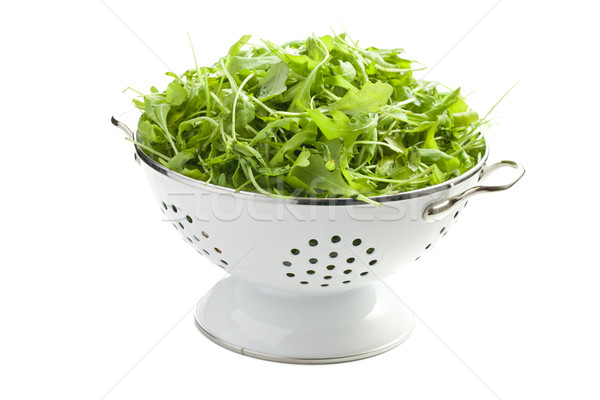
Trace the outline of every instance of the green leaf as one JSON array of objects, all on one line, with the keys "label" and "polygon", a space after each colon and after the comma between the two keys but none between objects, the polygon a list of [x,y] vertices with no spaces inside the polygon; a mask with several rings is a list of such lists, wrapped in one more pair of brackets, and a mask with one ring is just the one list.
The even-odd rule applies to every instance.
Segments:
[{"label": "green leaf", "polygon": [[167,166],[171,169],[177,172],[182,172],[185,164],[192,160],[192,159],[196,158],[196,154],[194,151],[190,151],[186,150],[187,151],[181,151],[168,162]]},{"label": "green leaf", "polygon": [[479,117],[477,113],[472,111],[466,111],[468,112],[464,112],[454,113],[452,116],[452,121],[454,126],[459,127],[467,126],[476,121],[480,118]]},{"label": "green leaf", "polygon": [[188,90],[181,85],[178,81],[172,81],[168,86],[166,92],[166,101],[174,106],[178,106],[182,104],[187,100],[188,96]]},{"label": "green leaf", "polygon": [[234,56],[240,51],[243,46],[247,44],[250,39],[252,35],[243,35],[235,44],[230,47],[228,54],[230,56]]},{"label": "green leaf", "polygon": [[380,106],[386,104],[393,92],[393,87],[386,83],[380,82],[373,83],[368,82],[355,92],[350,91],[341,99],[330,106],[330,109],[343,111],[348,114],[367,113],[373,113],[379,111]]},{"label": "green leaf", "polygon": [[326,166],[322,156],[317,154],[313,154],[308,158],[309,166],[301,166],[293,168],[290,172],[290,176],[294,177],[301,181],[308,187],[324,191],[331,195],[352,196],[360,194],[356,190],[352,189],[344,179],[341,174],[339,169],[335,169],[334,171],[330,171]]},{"label": "green leaf", "polygon": [[341,111],[335,110],[330,112],[332,118],[327,117],[318,109],[307,110],[307,112],[317,125],[327,139],[330,140],[338,138],[355,140],[358,135],[372,131],[376,126],[376,120],[365,115],[357,114],[352,120]]},{"label": "green leaf", "polygon": [[306,75],[312,71],[319,65],[319,61],[314,60],[306,55],[301,55],[289,54],[285,52],[282,48],[267,40],[263,40],[263,41],[271,51],[274,54],[291,69],[295,72],[302,75]]},{"label": "green leaf", "polygon": [[285,83],[288,77],[289,68],[284,62],[280,62],[271,66],[266,73],[263,79],[261,79],[259,83],[260,87],[260,93],[258,97],[261,100],[266,100],[284,92],[287,88]]},{"label": "green leaf", "polygon": [[279,150],[270,161],[270,166],[278,166],[284,164],[284,156],[288,153],[292,152],[304,145],[314,144],[316,140],[316,130],[304,130],[294,134]]},{"label": "green leaf", "polygon": [[266,56],[252,57],[242,57],[236,56],[232,57],[228,66],[228,70],[232,75],[237,73],[242,70],[266,70],[273,65],[278,63],[282,61],[276,56],[272,55],[264,55]]},{"label": "green leaf", "polygon": [[422,162],[428,165],[435,164],[443,172],[449,173],[454,171],[459,168],[461,163],[459,159],[451,156],[437,149],[426,149],[424,148],[419,150],[421,157],[421,162]]}]

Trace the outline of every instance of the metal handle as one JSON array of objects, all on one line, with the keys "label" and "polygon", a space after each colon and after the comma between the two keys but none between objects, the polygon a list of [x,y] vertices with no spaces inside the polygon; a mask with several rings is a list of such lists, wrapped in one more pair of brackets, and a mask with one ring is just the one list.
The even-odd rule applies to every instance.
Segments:
[{"label": "metal handle", "polygon": [[423,215],[423,219],[428,222],[432,222],[442,219],[451,213],[456,207],[476,194],[483,193],[501,191],[511,188],[515,183],[519,181],[526,171],[520,164],[512,161],[501,161],[484,168],[480,180],[490,175],[492,171],[508,166],[516,170],[516,177],[509,182],[503,185],[492,185],[494,186],[485,185],[475,186],[456,196],[439,203],[429,206],[425,211]]},{"label": "metal handle", "polygon": [[[135,136],[132,130],[124,123],[118,120],[117,119],[116,117],[112,116],[111,119],[111,123],[126,133],[127,136],[133,141]],[[139,165],[141,165],[140,159],[139,158],[136,152],[134,152],[134,158],[135,162]]]},{"label": "metal handle", "polygon": [[134,134],[128,126],[122,122],[118,120],[113,116],[111,118],[111,123],[126,133],[126,134],[130,139],[134,140]]}]

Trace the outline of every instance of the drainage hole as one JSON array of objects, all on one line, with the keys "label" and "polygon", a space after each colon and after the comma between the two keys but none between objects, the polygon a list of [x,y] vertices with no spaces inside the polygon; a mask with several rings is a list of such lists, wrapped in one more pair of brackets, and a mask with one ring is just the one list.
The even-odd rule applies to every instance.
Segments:
[{"label": "drainage hole", "polygon": [[371,266],[376,264],[378,260],[372,260],[369,262],[369,266],[370,264]]},{"label": "drainage hole", "polygon": [[307,270],[306,273],[310,275],[316,274],[315,273],[315,271],[313,270]]},{"label": "drainage hole", "polygon": [[329,257],[332,258],[336,258],[338,255],[338,253],[336,252],[331,252],[330,254],[329,252]]},{"label": "drainage hole", "polygon": [[329,265],[325,268],[327,268],[327,270],[333,270],[335,267],[335,265]]},{"label": "drainage hole", "polygon": [[298,249],[294,248],[292,250],[291,248],[291,252],[293,255],[297,255],[301,252]]},{"label": "drainage hole", "polygon": [[329,276],[324,276],[324,279],[328,280],[332,278],[332,276],[327,275]]},{"label": "drainage hole", "polygon": [[362,240],[358,238],[354,240],[353,240],[352,244],[355,246],[359,246],[362,242]]},{"label": "drainage hole", "polygon": [[314,247],[318,245],[318,241],[315,239],[310,239],[309,241],[309,245],[312,247]]},{"label": "drainage hole", "polygon": [[293,264],[289,261],[283,261],[283,265],[287,267],[289,267]]},{"label": "drainage hole", "polygon": [[359,275],[361,276],[365,276],[369,273],[366,271],[364,272],[363,272]]},{"label": "drainage hole", "polygon": [[309,261],[311,264],[316,264],[318,261],[318,259],[314,258],[310,258]]},{"label": "drainage hole", "polygon": [[289,277],[293,277],[296,275],[293,273],[287,273],[286,275]]},{"label": "drainage hole", "polygon": [[175,205],[172,205],[172,209],[176,214],[178,212],[177,207],[176,209]]},{"label": "drainage hole", "polygon": [[207,234],[205,231],[202,231],[202,235],[206,238],[209,238],[208,232]]},{"label": "drainage hole", "polygon": [[355,258],[353,257],[351,257],[347,259],[346,262],[349,263],[353,263],[355,260]]},{"label": "drainage hole", "polygon": [[353,271],[350,269],[346,270],[345,269],[344,274],[349,274]]},{"label": "drainage hole", "polygon": [[341,240],[340,236],[336,235],[332,237],[331,240],[333,243],[337,243],[341,241]]},{"label": "drainage hole", "polygon": [[366,250],[367,255],[368,254],[372,254],[375,250],[375,248],[372,248],[372,247]]}]

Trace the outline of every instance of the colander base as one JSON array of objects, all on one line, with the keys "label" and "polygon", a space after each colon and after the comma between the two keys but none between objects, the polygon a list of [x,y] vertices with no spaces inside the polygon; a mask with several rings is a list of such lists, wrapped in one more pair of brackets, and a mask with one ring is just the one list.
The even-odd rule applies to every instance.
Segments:
[{"label": "colander base", "polygon": [[334,363],[357,360],[383,353],[395,347],[408,338],[414,325],[414,316],[390,290],[378,281],[349,291],[328,295],[305,295],[279,292],[253,285],[234,277],[229,277],[217,283],[198,305],[195,314],[196,323],[201,332],[211,340],[223,347],[240,354],[272,361],[311,364]]}]

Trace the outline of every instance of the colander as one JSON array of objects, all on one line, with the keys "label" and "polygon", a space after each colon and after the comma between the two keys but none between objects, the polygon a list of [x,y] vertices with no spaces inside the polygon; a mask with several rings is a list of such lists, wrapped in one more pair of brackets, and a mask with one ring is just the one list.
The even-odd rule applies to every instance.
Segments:
[{"label": "colander", "polygon": [[[154,161],[136,146],[134,156],[143,169],[165,218],[183,239],[200,254],[230,274],[215,285],[199,302],[195,311],[196,325],[205,336],[221,346],[244,355],[275,361],[298,363],[332,363],[361,359],[382,353],[400,344],[409,336],[415,321],[412,313],[382,280],[400,267],[416,260],[447,233],[461,213],[469,198],[479,193],[508,189],[522,177],[525,169],[515,162],[503,161],[486,166],[487,152],[477,165],[459,177],[429,188],[374,198],[382,206],[375,206],[350,198],[315,199],[311,198],[278,199],[259,194],[234,190],[198,181],[170,170]],[[514,177],[504,185],[489,186],[477,184],[493,170],[504,167],[515,169]],[[134,137],[126,125],[113,117],[112,122]]]}]

